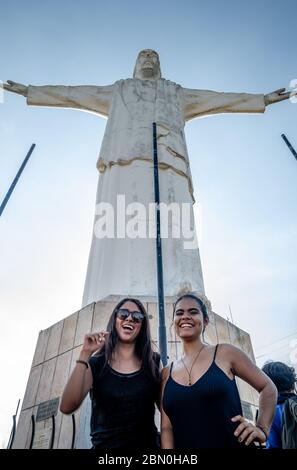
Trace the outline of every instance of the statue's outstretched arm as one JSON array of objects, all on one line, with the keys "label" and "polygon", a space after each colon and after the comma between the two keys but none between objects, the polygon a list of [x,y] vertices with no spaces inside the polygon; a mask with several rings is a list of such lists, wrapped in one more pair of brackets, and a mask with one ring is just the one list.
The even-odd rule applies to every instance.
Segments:
[{"label": "statue's outstretched arm", "polygon": [[235,93],[216,92],[211,90],[199,90],[182,88],[185,106],[185,121],[206,115],[224,113],[263,113],[268,105],[284,100],[297,95],[297,91],[287,92],[285,88],[279,89],[265,95],[261,94]]},{"label": "statue's outstretched arm", "polygon": [[101,86],[69,86],[59,85],[33,86],[31,85],[27,86],[9,80],[3,84],[3,88],[7,91],[23,95],[26,99],[28,105],[38,106],[55,107],[72,108],[92,112],[107,117],[109,112],[113,91],[113,85]]},{"label": "statue's outstretched arm", "polygon": [[3,88],[7,91],[22,95],[25,97],[27,97],[28,91],[28,87],[22,84],[9,80],[8,79],[6,83],[3,83]]},{"label": "statue's outstretched arm", "polygon": [[268,106],[268,105],[276,103],[280,101],[286,100],[293,96],[297,96],[297,91],[290,92],[286,92],[286,88],[282,88],[265,95],[264,96],[265,105]]},{"label": "statue's outstretched arm", "polygon": [[264,94],[235,93],[225,92],[218,92],[211,90],[203,90],[182,88],[184,103],[184,113],[186,122],[194,118],[208,115],[224,113],[263,113],[265,110]]}]

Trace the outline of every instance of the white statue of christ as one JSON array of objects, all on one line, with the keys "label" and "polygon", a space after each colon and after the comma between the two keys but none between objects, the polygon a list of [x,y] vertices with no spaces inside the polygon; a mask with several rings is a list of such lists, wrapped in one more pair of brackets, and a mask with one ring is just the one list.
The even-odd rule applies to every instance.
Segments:
[{"label": "white statue of christ", "polygon": [[[157,133],[160,191],[160,201],[165,204],[186,203],[190,209],[190,236],[195,237],[193,210],[194,199],[190,168],[184,132],[185,122],[198,117],[221,113],[263,113],[267,105],[289,98],[290,93],[280,89],[268,94],[226,93],[185,88],[161,77],[159,58],[155,51],[143,50],[138,55],[133,77],[119,81],[107,86],[26,86],[10,81],[3,85],[6,90],[24,95],[29,105],[72,108],[95,113],[108,119],[97,165],[99,174],[96,204],[109,203],[114,210],[116,230],[113,234],[104,233],[102,213],[95,214],[94,228],[83,297],[83,306],[110,295],[131,296],[156,296],[157,286],[155,239],[148,236],[148,228],[144,237],[137,235],[136,227],[152,219],[152,212],[140,210],[129,214],[132,229],[128,237],[123,226],[126,222],[118,205],[120,195],[122,204],[127,208],[130,203],[142,203],[147,209],[149,203],[154,203],[153,152],[152,123],[157,122]],[[185,289],[204,294],[204,289],[199,251],[197,245],[190,248],[186,245],[188,235],[173,237],[170,230],[167,238],[162,238],[164,286],[164,296],[173,296]],[[173,231],[183,221],[172,220],[170,224]]]}]

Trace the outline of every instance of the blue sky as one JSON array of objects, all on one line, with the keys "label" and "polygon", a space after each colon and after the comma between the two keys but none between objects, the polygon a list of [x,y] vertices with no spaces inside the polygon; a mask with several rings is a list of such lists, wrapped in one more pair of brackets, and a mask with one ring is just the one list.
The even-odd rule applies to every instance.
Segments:
[{"label": "blue sky", "polygon": [[[110,84],[119,79],[132,76],[137,53],[144,48],[156,49],[160,55],[162,75],[186,87],[224,91],[266,93],[282,87],[290,88],[290,81],[297,78],[296,49],[297,3],[293,0],[273,2],[267,0],[235,1],[110,1],[19,1],[1,6],[0,25],[0,80],[10,79],[26,84]],[[297,149],[296,117],[297,105],[287,101],[269,107],[264,115],[220,115],[192,121],[185,127],[197,204],[195,210],[206,292],[216,312],[227,318],[231,306],[235,323],[250,333],[259,362],[269,358],[287,360],[291,342],[297,339],[297,183],[297,163],[279,136],[284,132]],[[3,376],[7,377],[7,387],[1,393],[0,445],[9,435],[12,415],[18,398],[22,398],[39,330],[44,329],[80,308],[90,244],[98,173],[95,167],[106,121],[94,115],[71,110],[26,107],[24,97],[6,93],[4,103],[0,104],[0,201],[3,197],[32,142],[38,145],[0,221],[0,342]]]}]

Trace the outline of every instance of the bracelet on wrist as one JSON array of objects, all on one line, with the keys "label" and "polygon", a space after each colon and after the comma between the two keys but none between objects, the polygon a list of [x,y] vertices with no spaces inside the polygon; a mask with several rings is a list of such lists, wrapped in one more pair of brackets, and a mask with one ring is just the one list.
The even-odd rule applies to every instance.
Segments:
[{"label": "bracelet on wrist", "polygon": [[256,427],[260,429],[263,433],[265,436],[266,440],[268,439],[268,435],[266,430],[260,425],[256,424]]},{"label": "bracelet on wrist", "polygon": [[89,366],[89,363],[83,360],[78,360],[80,359],[76,360],[76,363],[80,363],[85,365],[88,370]]}]

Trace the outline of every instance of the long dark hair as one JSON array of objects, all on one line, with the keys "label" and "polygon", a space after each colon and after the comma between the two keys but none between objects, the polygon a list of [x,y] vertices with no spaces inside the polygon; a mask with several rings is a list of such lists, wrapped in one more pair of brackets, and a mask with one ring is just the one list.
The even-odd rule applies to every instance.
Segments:
[{"label": "long dark hair", "polygon": [[115,325],[116,324],[117,312],[125,302],[133,302],[145,316],[142,322],[140,331],[136,339],[135,350],[136,356],[141,362],[143,370],[156,381],[160,381],[159,364],[159,360],[157,360],[158,355],[153,350],[148,316],[144,305],[137,299],[128,297],[123,299],[117,304],[112,313],[107,326],[107,330],[109,333],[108,338],[103,348],[98,355],[105,356],[105,362],[103,370],[107,364],[111,362],[114,351],[119,340]]}]

